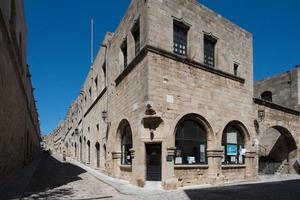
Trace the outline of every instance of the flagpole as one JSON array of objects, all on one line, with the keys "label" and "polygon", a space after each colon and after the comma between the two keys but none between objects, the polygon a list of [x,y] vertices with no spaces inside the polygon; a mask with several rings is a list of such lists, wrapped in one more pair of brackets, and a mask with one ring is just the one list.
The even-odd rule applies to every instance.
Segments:
[{"label": "flagpole", "polygon": [[93,46],[94,48],[94,22],[92,17],[91,19],[91,64],[93,64],[93,57],[94,51],[93,53],[94,49]]}]

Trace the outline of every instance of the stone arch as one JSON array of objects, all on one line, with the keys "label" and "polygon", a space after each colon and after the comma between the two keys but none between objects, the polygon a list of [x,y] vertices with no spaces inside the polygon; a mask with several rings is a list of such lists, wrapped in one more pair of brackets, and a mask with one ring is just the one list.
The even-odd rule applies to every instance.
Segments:
[{"label": "stone arch", "polygon": [[212,148],[213,146],[212,141],[213,143],[214,137],[214,133],[212,128],[209,122],[202,116],[198,114],[192,113],[188,113],[190,114],[186,114],[180,118],[177,122],[173,133],[175,139],[176,132],[178,128],[178,127],[183,121],[188,120],[194,120],[198,122],[205,130],[206,131],[207,137],[208,148]]},{"label": "stone arch", "polygon": [[[259,159],[260,163],[259,168],[260,172],[266,174],[272,174],[279,170],[280,165],[282,165],[282,173],[289,173],[292,168],[292,166],[295,161],[297,157],[297,145],[295,140],[291,132],[286,128],[282,126],[277,125],[268,127],[264,134],[260,139],[259,150]],[[265,168],[269,166],[272,166],[273,171]]]},{"label": "stone arch", "polygon": [[247,128],[246,127],[243,123],[237,120],[233,120],[226,124],[226,125],[223,130],[221,140],[220,140],[222,148],[224,152],[224,156],[222,162],[225,164],[244,164],[245,162],[245,157],[246,149],[250,149],[251,148],[250,139],[250,135]]},{"label": "stone arch", "polygon": [[[207,154],[207,150],[213,147],[213,131],[209,123],[205,118],[200,115],[194,113],[190,113],[185,115],[179,119],[175,127],[174,132],[174,136],[173,136],[176,149],[175,154],[177,160],[178,156],[180,161],[176,164],[204,164],[208,162]],[[189,157],[194,157],[194,161],[189,161]],[[190,140],[190,138],[195,138],[195,140]],[[190,131],[185,131],[186,129],[190,129]]]},{"label": "stone arch", "polygon": [[120,152],[121,152],[121,141],[122,143],[121,139],[122,141],[123,132],[127,125],[128,126],[129,126],[132,134],[132,130],[129,122],[127,119],[123,119],[119,124],[117,131],[116,136],[115,151]]},{"label": "stone arch", "polygon": [[271,102],[273,101],[273,95],[271,91],[265,91],[263,92],[262,92],[260,96],[262,100],[268,101]]},{"label": "stone arch", "polygon": [[117,140],[115,148],[116,152],[117,152],[121,153],[120,158],[121,156],[121,164],[129,165],[132,163],[132,159],[130,151],[133,147],[133,138],[132,129],[128,120],[124,119],[119,123],[119,125],[117,131],[117,136],[116,138]]},{"label": "stone arch", "polygon": [[100,143],[97,141],[95,144],[96,159],[96,167],[99,168],[100,166]]},{"label": "stone arch", "polygon": [[90,141],[88,140],[86,144],[87,146],[87,163],[90,163],[90,159],[91,161],[90,157],[91,153],[90,148]]}]

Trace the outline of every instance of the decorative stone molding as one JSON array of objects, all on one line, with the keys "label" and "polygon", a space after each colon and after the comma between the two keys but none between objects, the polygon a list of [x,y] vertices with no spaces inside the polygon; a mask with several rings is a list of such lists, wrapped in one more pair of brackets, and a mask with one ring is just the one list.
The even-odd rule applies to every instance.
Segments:
[{"label": "decorative stone molding", "polygon": [[253,151],[248,151],[250,152],[246,152],[244,156],[246,158],[255,158],[257,154],[257,152]]},{"label": "decorative stone molding", "polygon": [[176,147],[168,147],[167,150],[167,155],[170,156],[175,156]]},{"label": "decorative stone molding", "polygon": [[224,155],[224,151],[222,150],[207,150],[207,157],[223,157]]},{"label": "decorative stone molding", "polygon": [[121,152],[112,152],[112,159],[121,159]]}]

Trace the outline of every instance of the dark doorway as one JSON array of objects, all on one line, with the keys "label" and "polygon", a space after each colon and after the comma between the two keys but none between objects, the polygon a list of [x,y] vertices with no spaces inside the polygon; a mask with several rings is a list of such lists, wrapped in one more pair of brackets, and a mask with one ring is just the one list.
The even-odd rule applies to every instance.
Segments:
[{"label": "dark doorway", "polygon": [[147,180],[150,181],[161,181],[161,144],[146,144],[147,164]]}]

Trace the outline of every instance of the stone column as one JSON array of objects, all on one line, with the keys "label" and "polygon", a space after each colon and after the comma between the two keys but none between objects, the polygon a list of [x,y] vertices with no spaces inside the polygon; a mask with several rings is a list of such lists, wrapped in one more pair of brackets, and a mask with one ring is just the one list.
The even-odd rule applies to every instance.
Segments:
[{"label": "stone column", "polygon": [[165,158],[163,157],[161,158],[166,160],[165,163],[166,161],[165,168],[166,166],[164,177],[164,179],[162,183],[163,188],[167,190],[174,189],[176,189],[178,184],[178,180],[175,176],[174,169],[174,160],[176,147],[170,147],[166,149],[168,151],[166,151],[167,153]]},{"label": "stone column", "polygon": [[119,166],[121,163],[121,152],[117,151],[119,152],[112,152],[113,166],[113,170],[112,175],[113,173],[115,177],[119,178],[120,176],[120,166]]},{"label": "stone column", "polygon": [[258,171],[257,164],[255,163],[255,159],[257,155],[258,154],[254,151],[248,151],[250,152],[246,152],[244,158],[245,156],[245,164],[246,168],[245,177],[247,180],[253,180],[257,179]]},{"label": "stone column", "polygon": [[209,164],[208,173],[208,179],[210,184],[217,185],[223,183],[222,168],[222,158],[224,155],[224,151],[219,149],[215,149],[211,150],[207,150],[208,166]]}]

